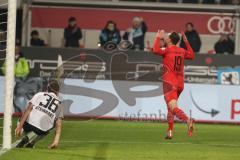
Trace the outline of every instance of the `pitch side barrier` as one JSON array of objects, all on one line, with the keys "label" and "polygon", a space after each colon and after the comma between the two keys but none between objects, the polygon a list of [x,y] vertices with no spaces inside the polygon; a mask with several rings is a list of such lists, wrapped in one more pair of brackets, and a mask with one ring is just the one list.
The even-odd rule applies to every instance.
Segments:
[{"label": "pitch side barrier", "polygon": [[[111,51],[107,51],[103,49],[89,49],[51,48],[31,47],[22,48],[22,52],[29,61],[30,71],[29,77],[47,77],[52,76],[58,65],[58,56],[62,55],[64,73],[61,76],[65,78],[84,79],[95,80],[93,79],[104,80],[117,80],[140,81],[161,82],[161,74],[163,70],[162,61],[161,57],[148,52],[139,51],[139,52],[129,50],[127,51],[116,49]],[[214,55],[208,54],[196,54],[196,57],[194,61],[185,61],[185,82],[188,83],[215,84],[220,84],[226,75],[223,73],[238,73],[240,58],[240,56],[234,55],[222,55],[218,54]],[[3,64],[5,55],[2,52],[0,59],[0,67]],[[238,75],[233,74],[234,78],[239,80]],[[239,82],[235,82],[232,84],[239,84]]]},{"label": "pitch side barrier", "polygon": [[[61,95],[65,109],[65,117],[71,117],[88,119],[109,118],[127,120],[166,120],[166,107],[163,96],[161,76],[164,67],[162,66],[161,57],[148,52],[125,51],[121,50],[108,51],[100,49],[77,49],[45,48],[31,47],[29,48],[22,48],[22,51],[29,62],[30,70],[30,75],[24,79],[16,79],[14,102],[14,113],[22,112],[27,102],[34,94],[44,88],[48,79],[53,78],[59,78],[61,83]],[[240,56],[228,55],[215,55],[199,54],[194,61],[186,61],[185,66],[185,90],[181,96],[179,104],[187,113],[201,122],[218,123],[240,123],[240,112],[238,107],[240,103],[239,92],[239,78],[238,65],[240,60]],[[0,99],[4,97],[3,85],[0,89]],[[2,65],[4,60],[4,55],[0,53],[0,65]],[[219,85],[220,82],[228,83],[233,85]],[[0,77],[1,84],[4,84],[4,78]],[[3,113],[3,106],[0,105],[0,113]],[[58,58],[61,57],[61,62]]]}]

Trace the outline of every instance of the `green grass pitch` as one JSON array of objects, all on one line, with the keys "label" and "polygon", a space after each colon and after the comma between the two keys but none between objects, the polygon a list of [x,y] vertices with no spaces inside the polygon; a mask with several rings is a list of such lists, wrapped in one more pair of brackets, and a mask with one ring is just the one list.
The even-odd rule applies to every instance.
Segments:
[{"label": "green grass pitch", "polygon": [[60,145],[58,149],[53,150],[46,149],[53,137],[53,133],[38,143],[35,149],[13,149],[0,156],[0,160],[179,160],[240,160],[240,127],[237,125],[215,125],[197,124],[196,127],[194,136],[190,138],[186,136],[186,126],[179,123],[175,125],[174,138],[173,140],[164,140],[165,132],[167,125],[166,123],[135,122],[119,121],[94,120],[90,121],[71,121],[65,120],[63,124],[63,131]]}]

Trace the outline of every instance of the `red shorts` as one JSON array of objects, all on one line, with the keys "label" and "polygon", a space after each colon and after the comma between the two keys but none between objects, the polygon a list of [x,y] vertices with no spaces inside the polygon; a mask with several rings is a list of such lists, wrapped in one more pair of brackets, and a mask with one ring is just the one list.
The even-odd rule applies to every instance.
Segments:
[{"label": "red shorts", "polygon": [[173,84],[165,82],[163,84],[164,97],[167,104],[168,103],[172,100],[174,100],[172,99],[178,100],[178,98],[183,90],[184,87],[183,84],[180,83],[179,85],[179,83]]}]

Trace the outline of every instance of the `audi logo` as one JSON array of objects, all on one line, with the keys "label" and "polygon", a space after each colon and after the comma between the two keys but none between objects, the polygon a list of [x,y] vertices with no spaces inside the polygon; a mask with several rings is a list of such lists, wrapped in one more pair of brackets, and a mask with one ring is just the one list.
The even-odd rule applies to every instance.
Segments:
[{"label": "audi logo", "polygon": [[208,21],[207,25],[208,29],[211,33],[216,34],[225,33],[223,34],[233,33],[235,30],[236,18],[230,17],[225,16],[225,17],[218,16],[215,16],[211,17]]}]

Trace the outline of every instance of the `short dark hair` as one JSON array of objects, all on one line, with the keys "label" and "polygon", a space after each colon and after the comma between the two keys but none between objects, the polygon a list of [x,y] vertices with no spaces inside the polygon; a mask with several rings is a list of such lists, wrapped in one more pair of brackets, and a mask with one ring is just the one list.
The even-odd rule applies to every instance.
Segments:
[{"label": "short dark hair", "polygon": [[38,35],[39,35],[39,32],[37,30],[33,30],[31,33],[31,36]]},{"label": "short dark hair", "polygon": [[104,29],[108,29],[107,28],[109,24],[113,24],[114,25],[114,29],[117,29],[117,25],[116,24],[113,20],[111,20],[107,21],[107,22]]},{"label": "short dark hair", "polygon": [[68,20],[68,22],[71,22],[76,21],[76,18],[74,17],[70,17]]},{"label": "short dark hair", "polygon": [[180,39],[180,37],[177,32],[172,32],[169,36],[169,37],[171,40],[172,44],[176,45],[179,41]]},{"label": "short dark hair", "polygon": [[50,80],[48,83],[47,91],[50,92],[54,92],[52,93],[58,94],[58,93],[60,89],[59,82],[56,80]]},{"label": "short dark hair", "polygon": [[191,27],[195,27],[194,26],[192,22],[188,22],[187,24],[186,22],[186,26],[190,25]]}]

